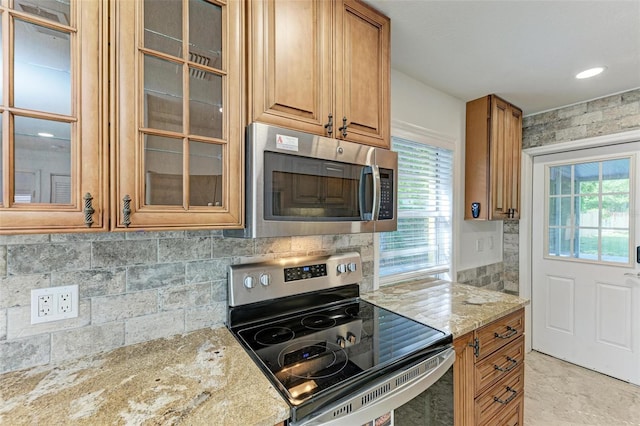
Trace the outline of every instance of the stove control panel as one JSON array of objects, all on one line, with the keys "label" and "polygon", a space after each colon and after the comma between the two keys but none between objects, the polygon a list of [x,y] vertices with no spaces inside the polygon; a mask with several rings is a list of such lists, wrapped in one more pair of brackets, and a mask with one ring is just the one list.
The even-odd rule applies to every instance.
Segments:
[{"label": "stove control panel", "polygon": [[283,258],[249,264],[231,265],[229,269],[229,303],[232,307],[315,291],[351,284],[361,283],[362,277],[362,264],[360,254],[356,252],[349,252],[325,256],[316,256]]},{"label": "stove control panel", "polygon": [[325,276],[327,275],[327,267],[326,263],[319,264],[302,266],[293,267],[284,269],[284,278],[285,282],[286,282],[304,279],[315,278]]}]

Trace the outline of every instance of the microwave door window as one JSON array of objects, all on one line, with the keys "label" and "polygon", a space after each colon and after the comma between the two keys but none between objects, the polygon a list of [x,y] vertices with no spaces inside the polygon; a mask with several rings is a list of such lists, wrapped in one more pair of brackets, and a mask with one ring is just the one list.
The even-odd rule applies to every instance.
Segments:
[{"label": "microwave door window", "polygon": [[359,220],[358,195],[361,166],[279,153],[265,152],[264,198],[265,202],[265,220],[316,221]]}]

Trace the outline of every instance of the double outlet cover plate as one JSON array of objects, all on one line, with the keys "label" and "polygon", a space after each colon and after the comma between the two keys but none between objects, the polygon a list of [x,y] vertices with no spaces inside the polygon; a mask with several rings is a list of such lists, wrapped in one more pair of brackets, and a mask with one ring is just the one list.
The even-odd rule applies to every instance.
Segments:
[{"label": "double outlet cover plate", "polygon": [[35,324],[65,319],[78,317],[78,285],[71,285],[69,286],[63,286],[35,289],[31,290],[31,324]]}]

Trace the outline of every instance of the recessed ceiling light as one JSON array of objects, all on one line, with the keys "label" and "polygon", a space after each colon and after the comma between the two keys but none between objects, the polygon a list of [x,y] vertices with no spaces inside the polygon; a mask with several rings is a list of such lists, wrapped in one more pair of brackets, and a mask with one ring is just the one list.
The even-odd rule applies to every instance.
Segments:
[{"label": "recessed ceiling light", "polygon": [[588,78],[593,77],[601,73],[605,70],[605,67],[593,67],[595,68],[588,69],[579,73],[575,76],[578,79],[584,79]]},{"label": "recessed ceiling light", "polygon": [[38,136],[45,137],[49,138],[54,136],[53,134],[44,132],[40,132],[39,131]]}]

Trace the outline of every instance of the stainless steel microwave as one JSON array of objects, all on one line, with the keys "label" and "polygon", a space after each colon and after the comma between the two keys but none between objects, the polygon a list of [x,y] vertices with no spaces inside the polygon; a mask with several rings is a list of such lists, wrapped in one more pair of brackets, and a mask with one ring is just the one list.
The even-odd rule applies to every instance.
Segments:
[{"label": "stainless steel microwave", "polygon": [[392,151],[319,136],[259,123],[252,123],[247,127],[246,148],[246,198],[245,202],[246,228],[239,230],[224,230],[224,236],[249,238],[266,237],[356,233],[394,231],[397,226],[397,154]]}]

